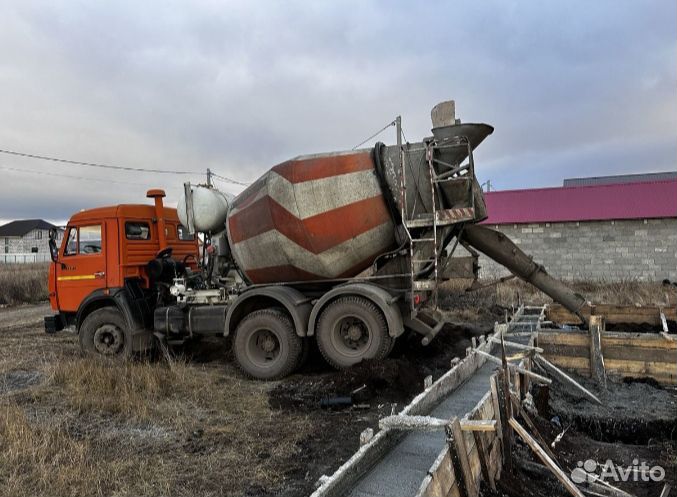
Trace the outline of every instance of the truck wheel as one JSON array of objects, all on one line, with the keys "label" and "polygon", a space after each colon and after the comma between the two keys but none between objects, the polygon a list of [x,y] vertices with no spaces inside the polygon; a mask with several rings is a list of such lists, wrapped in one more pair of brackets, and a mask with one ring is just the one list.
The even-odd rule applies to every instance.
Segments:
[{"label": "truck wheel", "polygon": [[294,326],[287,314],[277,309],[264,309],[250,313],[237,326],[233,343],[234,354],[240,368],[248,375],[256,379],[273,380],[282,378],[293,372],[299,364],[302,354],[302,339],[296,334]]},{"label": "truck wheel", "polygon": [[128,337],[126,322],[119,310],[113,307],[105,307],[94,311],[86,317],[80,327],[79,336],[80,345],[83,352],[87,354],[98,355],[106,357],[130,357],[132,354],[132,344]]},{"label": "truck wheel", "polygon": [[386,322],[380,310],[370,300],[361,297],[347,296],[338,299],[329,304],[320,314],[317,327],[317,340],[320,351],[326,360],[333,366],[338,369],[346,368],[364,359],[384,359],[390,351],[393,340],[389,335]]}]

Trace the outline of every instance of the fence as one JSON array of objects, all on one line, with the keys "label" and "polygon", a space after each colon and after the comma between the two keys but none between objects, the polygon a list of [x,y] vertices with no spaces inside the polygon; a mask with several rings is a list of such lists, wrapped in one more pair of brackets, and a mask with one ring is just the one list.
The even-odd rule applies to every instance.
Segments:
[{"label": "fence", "polygon": [[0,264],[22,264],[37,263],[50,262],[51,260],[49,253],[0,253]]}]

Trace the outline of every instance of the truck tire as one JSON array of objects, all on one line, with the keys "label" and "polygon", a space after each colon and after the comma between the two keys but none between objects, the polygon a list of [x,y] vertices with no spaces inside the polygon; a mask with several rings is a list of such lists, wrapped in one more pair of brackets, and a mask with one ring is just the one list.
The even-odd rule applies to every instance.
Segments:
[{"label": "truck tire", "polygon": [[233,343],[233,348],[236,360],[241,370],[250,377],[263,380],[273,380],[282,378],[293,372],[299,366],[303,350],[302,340],[296,333],[292,321],[286,313],[277,309],[263,309],[250,313],[237,326]]},{"label": "truck tire", "polygon": [[337,299],[330,303],[321,313],[318,320],[316,335],[319,349],[327,362],[338,369],[346,368],[364,359],[384,359],[390,352],[393,340],[388,333],[387,324],[383,315],[376,305],[366,298],[355,296],[346,296]]},{"label": "truck tire", "polygon": [[126,322],[122,314],[117,308],[110,306],[93,311],[85,318],[79,330],[79,338],[81,349],[85,354],[113,358],[128,358],[132,356],[132,345],[127,328]]}]

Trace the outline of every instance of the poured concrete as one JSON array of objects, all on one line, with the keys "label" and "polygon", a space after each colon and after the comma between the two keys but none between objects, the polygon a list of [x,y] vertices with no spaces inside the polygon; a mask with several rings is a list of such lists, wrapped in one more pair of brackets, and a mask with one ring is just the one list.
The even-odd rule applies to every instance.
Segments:
[{"label": "poured concrete", "polygon": [[[374,466],[354,485],[352,490],[348,495],[352,497],[410,497],[416,494],[424,478],[446,443],[444,431],[436,432],[411,432],[382,459]],[[460,418],[473,409],[490,388],[490,377],[497,367],[494,363],[487,362],[464,383],[455,390],[428,414],[439,418],[450,419],[456,416]]]}]

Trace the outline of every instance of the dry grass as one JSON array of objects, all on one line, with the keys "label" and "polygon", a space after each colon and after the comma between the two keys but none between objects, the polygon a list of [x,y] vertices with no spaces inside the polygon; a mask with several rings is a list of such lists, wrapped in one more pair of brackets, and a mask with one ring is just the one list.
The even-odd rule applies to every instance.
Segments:
[{"label": "dry grass", "polygon": [[[669,298],[674,304],[676,295],[674,288],[665,287],[660,283],[643,282],[632,280],[614,282],[588,282],[580,281],[567,283],[571,289],[593,303],[603,303],[623,305],[652,305],[666,302],[666,292]],[[496,298],[498,305],[510,305],[516,302],[518,298],[522,301],[537,304],[545,304],[553,301],[549,297],[534,287],[524,282],[517,280],[512,280],[498,285],[496,289]]]},{"label": "dry grass", "polygon": [[48,279],[49,263],[38,263],[36,264],[0,264],[0,305],[12,305],[26,303],[36,303],[48,299]]},{"label": "dry grass", "polygon": [[[469,317],[478,309],[496,306],[509,307],[522,302],[538,305],[552,302],[551,298],[533,286],[518,279],[514,279],[471,292],[465,292],[469,282],[450,281],[443,284],[441,294],[444,304],[451,309],[460,307],[467,310]],[[565,283],[574,291],[580,294],[593,303],[603,303],[623,305],[651,305],[677,302],[677,290],[673,287],[667,287],[659,283],[642,282],[631,280],[618,282],[585,282],[579,281]]]},{"label": "dry grass", "polygon": [[269,384],[244,380],[223,364],[200,365],[179,359],[166,359],[155,362],[113,362],[89,358],[62,356],[61,360],[43,363],[43,383],[19,394],[0,397],[0,453],[7,455],[0,459],[0,495],[243,495],[254,488],[265,493],[284,484],[286,471],[294,470],[293,462],[301,450],[299,444],[314,428],[309,419],[302,414],[278,418],[268,403]]}]

